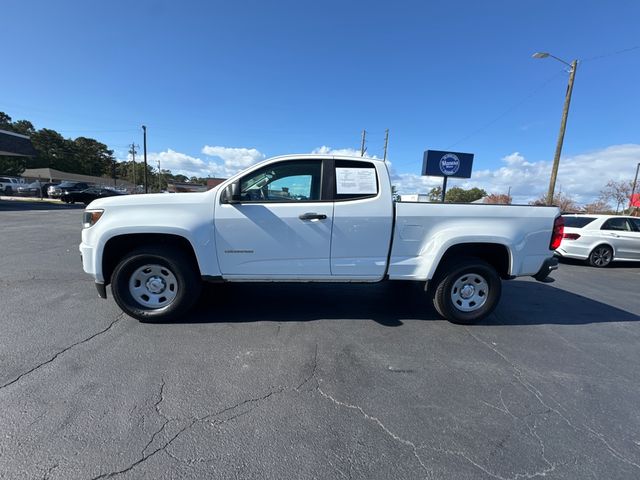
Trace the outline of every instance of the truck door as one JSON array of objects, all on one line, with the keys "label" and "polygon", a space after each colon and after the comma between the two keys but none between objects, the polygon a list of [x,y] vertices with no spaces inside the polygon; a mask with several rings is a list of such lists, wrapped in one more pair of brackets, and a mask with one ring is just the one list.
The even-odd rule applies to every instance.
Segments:
[{"label": "truck door", "polygon": [[333,217],[333,202],[329,199],[323,199],[323,160],[286,160],[270,164],[247,174],[239,180],[239,203],[223,203],[217,206],[215,213],[215,228],[217,255],[223,276],[235,276],[262,279],[298,279],[306,277],[330,276],[330,248]]},{"label": "truck door", "polygon": [[332,176],[332,195],[334,199],[334,220],[331,247],[331,272],[333,276],[347,276],[367,278],[374,280],[382,278],[385,272],[392,234],[394,210],[389,179],[385,164],[381,162],[337,159],[329,163]]}]

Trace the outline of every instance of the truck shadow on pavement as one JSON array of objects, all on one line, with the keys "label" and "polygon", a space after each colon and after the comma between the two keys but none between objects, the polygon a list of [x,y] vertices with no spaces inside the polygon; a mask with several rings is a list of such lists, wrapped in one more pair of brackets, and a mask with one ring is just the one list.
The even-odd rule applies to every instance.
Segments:
[{"label": "truck shadow on pavement", "polygon": [[0,200],[0,212],[5,211],[21,211],[44,210],[60,210],[79,209],[83,209],[86,207],[81,204],[69,204],[35,200]]},{"label": "truck shadow on pavement", "polygon": [[[407,320],[444,321],[435,311],[422,284],[415,282],[384,282],[377,284],[281,284],[276,283],[226,284],[207,284],[196,308],[179,323],[241,323],[267,321],[278,322],[299,322],[321,320],[372,320],[382,325],[391,327],[400,326]],[[496,311],[479,325],[536,325],[551,324],[574,325],[596,323],[639,321],[639,316],[612,306],[538,282],[513,280],[503,283],[502,299]]]}]

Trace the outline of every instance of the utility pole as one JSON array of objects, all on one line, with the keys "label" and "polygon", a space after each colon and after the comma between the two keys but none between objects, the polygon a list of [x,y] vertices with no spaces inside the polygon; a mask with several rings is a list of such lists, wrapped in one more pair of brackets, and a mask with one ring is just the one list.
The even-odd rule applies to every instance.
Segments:
[{"label": "utility pole", "polygon": [[552,205],[553,203],[554,193],[560,159],[566,127],[567,119],[572,93],[577,65],[577,60],[573,60],[570,65],[570,71],[568,85],[565,98],[560,129],[555,152],[547,198],[547,204]]},{"label": "utility pole", "polygon": [[147,171],[147,145],[146,130],[146,126],[142,124],[143,134],[143,140],[144,162],[144,187],[145,193],[148,193]]},{"label": "utility pole", "polygon": [[629,205],[629,214],[631,214],[631,209],[633,205],[633,200],[636,189],[639,171],[640,171],[640,161],[637,165],[636,171],[631,193]]},{"label": "utility pole", "polygon": [[162,190],[161,187],[161,165],[160,160],[159,158],[157,162],[158,164],[158,190],[160,194]]},{"label": "utility pole", "polygon": [[363,129],[362,133],[361,148],[361,157],[364,157],[365,150],[366,136],[366,130]]},{"label": "utility pole", "polygon": [[383,160],[386,161],[387,157],[388,142],[389,136],[389,129],[387,129],[385,130],[385,134],[384,149]]},{"label": "utility pole", "polygon": [[137,189],[136,174],[136,169],[135,156],[137,152],[136,149],[140,147],[134,143],[130,144],[130,148],[129,152],[132,156],[133,170],[133,174],[134,194]]}]

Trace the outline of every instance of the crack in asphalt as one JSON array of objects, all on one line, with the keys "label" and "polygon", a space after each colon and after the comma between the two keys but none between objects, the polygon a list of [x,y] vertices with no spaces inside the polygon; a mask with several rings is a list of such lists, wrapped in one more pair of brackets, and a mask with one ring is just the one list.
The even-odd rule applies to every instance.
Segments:
[{"label": "crack in asphalt", "polygon": [[[523,474],[517,474],[512,478],[516,479],[521,477],[526,478],[532,478],[538,476],[545,476],[556,469],[557,464],[548,460],[546,456],[546,446],[536,431],[537,425],[535,416],[551,413],[551,410],[548,409],[542,412],[531,412],[523,416],[514,415],[504,401],[503,392],[502,388],[499,393],[500,400],[504,410],[500,409],[517,421],[522,421],[527,428],[532,437],[536,439],[540,448],[541,459],[546,463],[547,467],[540,471],[531,474],[527,473]],[[533,426],[529,426],[528,419],[533,417]]]},{"label": "crack in asphalt", "polygon": [[432,478],[433,474],[432,470],[425,465],[418,453],[418,448],[414,443],[399,436],[386,427],[377,417],[369,414],[358,405],[354,405],[339,401],[332,396],[326,393],[318,386],[315,390],[323,397],[337,405],[345,408],[357,411],[366,419],[378,425],[385,433],[396,441],[404,445],[411,447],[414,456],[426,474],[428,478]]},{"label": "crack in asphalt", "polygon": [[124,317],[124,313],[121,313],[105,328],[80,341],[74,343],[55,353],[52,357],[45,361],[38,364],[32,368],[16,377],[12,380],[0,386],[0,390],[12,385],[34,372],[47,365],[55,361],[58,357],[77,346],[85,343],[107,332],[115,326]]},{"label": "crack in asphalt", "polygon": [[526,473],[517,473],[512,477],[504,477],[490,471],[483,466],[472,459],[462,451],[458,450],[444,449],[426,445],[422,446],[423,447],[439,453],[444,453],[444,454],[457,456],[462,458],[482,472],[491,477],[500,480],[517,480],[521,478],[529,479],[541,476],[545,476],[552,471],[555,470],[556,464],[550,469],[545,469],[532,473],[524,472]]},{"label": "crack in asphalt", "polygon": [[144,457],[146,451],[151,445],[155,439],[165,428],[172,420],[162,413],[160,409],[160,405],[164,400],[164,391],[166,383],[162,377],[158,398],[154,404],[154,409],[157,414],[163,419],[163,423],[159,429],[154,433],[140,454]]},{"label": "crack in asphalt", "polygon": [[57,467],[58,469],[59,463],[58,465],[57,463],[48,468],[43,477],[43,480],[49,480],[51,474]]},{"label": "crack in asphalt", "polygon": [[[318,345],[316,344],[313,357],[311,371],[298,386],[283,387],[283,386],[270,390],[264,395],[248,398],[210,414],[189,419],[188,423],[184,426],[167,441],[149,453],[145,453],[159,434],[163,432],[168,424],[173,421],[180,421],[180,418],[169,418],[161,411],[160,406],[164,400],[164,391],[167,383],[162,379],[158,398],[154,404],[154,410],[165,420],[160,428],[154,432],[144,448],[139,459],[122,469],[94,476],[91,480],[98,480],[115,477],[129,472],[157,454],[163,452],[176,462],[187,462],[170,452],[169,448],[176,439],[199,423],[208,421],[211,426],[218,426],[234,420],[255,410],[266,400],[273,396],[289,392],[299,392],[302,387],[316,377],[318,366]],[[399,436],[382,423],[380,419],[369,414],[357,405],[352,405],[338,400],[326,393],[316,383],[316,387],[307,392],[317,392],[324,398],[338,406],[357,411],[366,419],[374,423],[387,435],[400,444],[410,447],[413,455],[428,478],[433,478],[433,471],[427,467],[418,453],[418,447],[412,442]],[[249,409],[241,411],[223,419],[219,419],[220,416],[238,409],[249,404]],[[348,479],[352,477],[353,464],[349,460],[349,472]],[[336,468],[342,475],[347,477],[341,470]]]},{"label": "crack in asphalt", "polygon": [[[467,328],[465,328],[468,334],[477,341],[491,350],[497,355],[514,370],[513,376],[516,380],[522,386],[535,397],[542,406],[559,416],[570,428],[577,432],[580,431],[585,432],[600,441],[614,458],[634,467],[640,469],[640,465],[626,457],[610,445],[604,435],[588,426],[584,424],[582,427],[574,425],[566,416],[557,409],[547,404],[542,397],[542,393],[524,378],[524,374],[520,368],[495,347],[474,334]],[[555,399],[554,401],[560,408],[561,406]],[[536,432],[535,436],[541,442]],[[503,401],[503,405],[505,409],[507,408]]]},{"label": "crack in asphalt", "polygon": [[[120,470],[101,474],[92,478],[91,480],[100,480],[106,478],[111,478],[128,472],[145,462],[158,453],[163,452],[175,460],[181,461],[179,458],[171,454],[167,449],[179,436],[197,424],[212,419],[225,413],[248,404],[258,403],[263,401],[274,395],[282,393],[286,390],[283,386],[274,390],[270,390],[267,394],[257,397],[246,399],[216,412],[200,417],[191,418],[188,423],[167,441],[162,446],[158,447],[149,454],[144,453],[149,447],[157,435],[162,432],[168,423],[172,421],[177,421],[180,419],[170,419],[160,412],[159,406],[164,399],[164,391],[165,381],[162,381],[160,398],[155,404],[156,411],[166,420],[160,428],[154,434],[143,450],[140,458],[125,468]],[[212,425],[219,425],[225,423],[248,413],[259,406],[256,406],[222,421],[211,422]]]},{"label": "crack in asphalt", "polygon": [[317,368],[318,343],[316,343],[315,348],[312,367],[311,372],[297,387],[293,387],[295,391],[299,391],[302,387],[315,377]]},{"label": "crack in asphalt", "polygon": [[145,462],[150,458],[162,451],[165,451],[176,438],[185,431],[193,426],[197,422],[193,421],[193,422],[187,425],[180,430],[169,440],[162,446],[157,448],[149,454],[145,456],[144,455],[138,460],[122,470],[101,474],[92,478],[91,480],[98,480],[106,478],[112,478],[118,475],[126,473],[130,471],[139,465]]}]

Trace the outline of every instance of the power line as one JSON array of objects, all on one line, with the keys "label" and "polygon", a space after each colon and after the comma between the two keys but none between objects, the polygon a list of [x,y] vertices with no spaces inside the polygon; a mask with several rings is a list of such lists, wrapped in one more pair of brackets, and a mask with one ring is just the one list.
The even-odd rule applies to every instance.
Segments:
[{"label": "power line", "polygon": [[474,136],[494,124],[513,111],[532,97],[545,87],[546,85],[550,83],[566,71],[564,69],[557,72],[542,83],[519,101],[508,108],[496,117],[480,127],[453,143],[446,147],[445,150],[448,150],[453,147]]},{"label": "power line", "polygon": [[632,47],[631,47],[620,50],[607,53],[591,57],[581,60],[581,62],[598,60],[601,59],[625,53],[639,49],[640,49],[640,45]]}]

